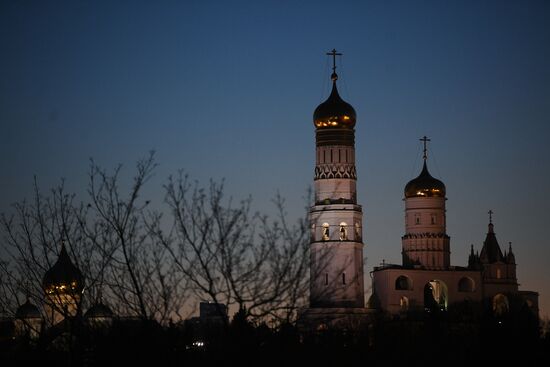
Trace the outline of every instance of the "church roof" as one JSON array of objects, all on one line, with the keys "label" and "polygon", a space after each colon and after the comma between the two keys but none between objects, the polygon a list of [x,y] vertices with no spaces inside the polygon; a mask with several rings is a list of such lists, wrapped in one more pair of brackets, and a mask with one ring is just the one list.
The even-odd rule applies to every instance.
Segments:
[{"label": "church roof", "polygon": [[431,176],[428,170],[426,160],[425,158],[422,170],[418,177],[408,182],[405,187],[404,192],[405,198],[418,197],[445,197],[446,191],[445,186],[443,182]]},{"label": "church roof", "polygon": [[63,293],[70,291],[79,293],[83,290],[84,284],[84,277],[80,271],[72,262],[66,250],[64,243],[62,243],[61,250],[57,261],[44,275],[42,284],[44,290],[48,293],[52,293],[56,292]]},{"label": "church roof", "polygon": [[502,262],[504,261],[504,257],[501,250],[495,235],[494,230],[494,225],[491,223],[489,223],[488,232],[481,251],[480,255],[480,259],[482,263],[489,263]]},{"label": "church roof", "polygon": [[356,113],[353,107],[342,99],[339,95],[336,84],[336,80],[334,79],[331,93],[327,100],[320,104],[315,110],[313,118],[314,124],[318,129],[331,128],[340,128],[353,129],[356,122]]},{"label": "church roof", "polygon": [[333,83],[331,93],[329,97],[315,109],[313,118],[315,127],[318,129],[349,129],[353,130],[356,122],[356,113],[353,107],[342,99],[339,94],[336,84],[338,77],[336,70],[336,56],[343,55],[334,49],[329,53],[326,54],[333,56],[333,71],[331,78]]}]

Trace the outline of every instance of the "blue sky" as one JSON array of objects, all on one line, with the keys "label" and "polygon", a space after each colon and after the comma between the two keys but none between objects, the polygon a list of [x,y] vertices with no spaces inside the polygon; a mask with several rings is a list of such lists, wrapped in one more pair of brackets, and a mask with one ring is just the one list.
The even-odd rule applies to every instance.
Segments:
[{"label": "blue sky", "polygon": [[180,168],[201,181],[226,178],[227,193],[239,199],[251,195],[256,209],[271,212],[270,200],[278,190],[287,198],[290,217],[302,215],[303,196],[313,177],[314,157],[313,110],[328,96],[330,69],[326,52],[334,48],[344,53],[338,70],[340,94],[357,110],[356,140],[359,202],[364,206],[367,270],[383,261],[400,263],[404,185],[420,171],[420,136],[431,137],[429,170],[447,185],[447,230],[451,238],[452,264],[465,265],[471,242],[479,249],[487,231],[488,209],[494,210],[495,229],[502,248],[513,242],[521,288],[540,291],[544,314],[550,310],[550,248],[545,227],[549,221],[550,155],[550,4],[546,1],[154,1],[4,1],[0,2],[0,163],[4,175],[0,183],[0,211],[10,212],[10,203],[31,196],[34,174],[45,190],[65,178],[69,189],[84,196],[89,157],[108,168],[123,162],[129,174],[135,161],[154,148],[160,165],[147,190],[151,200],[162,205],[162,182]]}]

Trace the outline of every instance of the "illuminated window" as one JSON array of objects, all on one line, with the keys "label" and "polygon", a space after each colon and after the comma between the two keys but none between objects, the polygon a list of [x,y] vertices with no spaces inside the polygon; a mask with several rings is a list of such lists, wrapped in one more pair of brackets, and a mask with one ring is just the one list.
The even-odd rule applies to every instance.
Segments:
[{"label": "illuminated window", "polygon": [[501,270],[502,269],[498,268],[496,270],[496,277],[497,279],[501,279]]},{"label": "illuminated window", "polygon": [[323,226],[323,240],[329,240],[330,236],[329,228],[329,224],[327,223],[323,223],[322,228]]},{"label": "illuminated window", "polygon": [[340,231],[340,237],[339,237],[341,241],[346,240],[347,240],[347,228],[346,230],[347,224],[345,222],[341,222],[340,224],[340,228],[339,233]]}]

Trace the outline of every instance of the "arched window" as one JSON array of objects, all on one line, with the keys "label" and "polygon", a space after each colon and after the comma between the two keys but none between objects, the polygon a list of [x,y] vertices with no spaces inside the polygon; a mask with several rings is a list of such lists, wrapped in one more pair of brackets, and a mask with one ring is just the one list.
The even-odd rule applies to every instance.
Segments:
[{"label": "arched window", "polygon": [[458,291],[461,292],[474,292],[475,290],[475,284],[473,280],[468,277],[464,277],[459,280],[458,285]]},{"label": "arched window", "polygon": [[323,235],[322,239],[325,241],[330,239],[329,226],[329,224],[327,223],[323,223],[322,228],[323,226]]},{"label": "arched window", "polygon": [[361,232],[360,225],[357,221],[355,224],[355,238],[356,240],[360,240],[361,238]]},{"label": "arched window", "polygon": [[506,296],[502,294],[498,294],[493,297],[493,311],[495,315],[500,316],[504,315],[505,314],[509,311],[509,305],[508,300]]},{"label": "arched window", "polygon": [[395,282],[395,289],[398,290],[412,290],[412,281],[406,276],[402,275],[398,277]]},{"label": "arched window", "polygon": [[496,270],[496,277],[497,279],[501,279],[501,270],[502,269],[498,268]]},{"label": "arched window", "polygon": [[314,222],[311,226],[311,241],[315,241],[315,232],[316,226]]},{"label": "arched window", "polygon": [[347,240],[347,225],[345,222],[341,222],[340,224],[340,228],[339,233],[340,231],[340,237],[339,237],[341,241],[346,240]]}]

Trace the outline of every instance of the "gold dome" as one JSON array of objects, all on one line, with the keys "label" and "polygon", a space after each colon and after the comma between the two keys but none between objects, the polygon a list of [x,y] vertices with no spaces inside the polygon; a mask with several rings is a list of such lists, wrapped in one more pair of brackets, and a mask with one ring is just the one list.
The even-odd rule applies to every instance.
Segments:
[{"label": "gold dome", "polygon": [[78,293],[82,293],[84,286],[84,278],[81,272],[71,261],[64,244],[62,244],[61,250],[57,262],[45,273],[42,284],[44,290],[47,294]]},{"label": "gold dome", "polygon": [[344,129],[353,129],[356,122],[356,113],[353,107],[342,99],[339,95],[336,85],[336,77],[333,76],[333,85],[331,93],[327,100],[319,105],[315,110],[313,118],[315,127],[318,129],[333,128]]},{"label": "gold dome", "polygon": [[406,185],[404,190],[405,198],[418,197],[445,197],[446,193],[446,189],[443,182],[431,176],[427,168],[426,161],[424,161],[423,168],[419,176],[412,180]]}]

